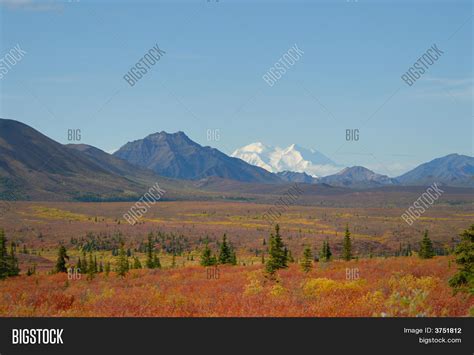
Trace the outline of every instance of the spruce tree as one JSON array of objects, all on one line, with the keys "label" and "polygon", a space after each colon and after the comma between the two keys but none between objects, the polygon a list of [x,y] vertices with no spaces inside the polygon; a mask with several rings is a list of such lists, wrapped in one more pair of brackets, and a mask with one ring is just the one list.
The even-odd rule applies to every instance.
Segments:
[{"label": "spruce tree", "polygon": [[323,241],[323,245],[321,250],[320,253],[320,261],[325,262],[329,262],[332,256],[332,252],[331,252],[329,243],[326,239],[326,241]]},{"label": "spruce tree", "polygon": [[27,274],[25,275],[30,276],[36,274],[36,262],[35,264],[34,262],[32,267],[28,267],[27,272]]},{"label": "spruce tree", "polygon": [[153,258],[153,262],[154,268],[159,268],[160,270],[161,266],[161,263],[159,258],[156,253],[155,251]]},{"label": "spruce tree", "polygon": [[210,265],[213,266],[217,265],[218,263],[218,261],[216,255],[212,255],[210,259]]},{"label": "spruce tree", "polygon": [[348,226],[346,226],[345,234],[344,238],[343,243],[342,260],[343,259],[346,261],[350,261],[352,258],[352,245],[350,236],[351,234],[349,230]]},{"label": "spruce tree", "polygon": [[312,255],[311,248],[308,246],[306,246],[303,253],[303,258],[301,262],[301,266],[304,272],[306,272],[306,273],[310,271],[312,267],[312,260],[313,256]]},{"label": "spruce tree", "polygon": [[87,259],[86,254],[84,249],[83,251],[82,267],[81,272],[83,274],[87,274],[89,266],[87,262]]},{"label": "spruce tree", "polygon": [[69,260],[69,256],[67,254],[66,248],[62,245],[61,245],[58,251],[58,255],[54,271],[57,273],[63,272],[64,273],[67,273],[66,260]]},{"label": "spruce tree", "polygon": [[220,264],[231,264],[232,262],[232,252],[230,247],[227,242],[226,233],[225,235],[224,233],[222,242],[220,246],[219,257],[218,255],[218,260]]},{"label": "spruce tree", "polygon": [[237,259],[235,250],[233,246],[231,244],[231,251],[230,264],[233,265],[237,265]]},{"label": "spruce tree", "polygon": [[284,267],[287,267],[288,266],[289,258],[289,251],[287,247],[285,245],[284,250],[284,254],[283,263]]},{"label": "spruce tree", "polygon": [[12,242],[10,245],[10,251],[8,259],[9,269],[9,275],[7,276],[15,276],[19,275],[20,269],[19,270],[18,260],[15,255],[16,247],[15,243]]},{"label": "spruce tree", "polygon": [[10,276],[16,276],[20,274],[20,269],[18,266],[18,260],[15,255],[16,247],[15,243],[10,243],[10,250],[11,251],[7,252],[7,239],[3,230],[4,229],[0,229],[0,280]]},{"label": "spruce tree", "polygon": [[467,292],[472,295],[474,294],[474,223],[471,227],[460,234],[461,240],[454,250],[455,260],[458,265],[458,272],[449,280],[449,284],[454,290],[456,294],[459,291]]},{"label": "spruce tree", "polygon": [[3,229],[0,229],[0,279],[6,278],[9,274],[8,254],[7,251],[7,240]]},{"label": "spruce tree", "polygon": [[427,259],[431,258],[435,255],[433,247],[432,242],[428,236],[428,230],[425,230],[423,238],[420,245],[419,257],[423,259]]},{"label": "spruce tree", "polygon": [[201,255],[201,257],[200,264],[203,266],[211,266],[215,264],[215,260],[216,258],[212,256],[212,253],[210,248],[209,247],[207,242],[206,241],[205,247]]},{"label": "spruce tree", "polygon": [[330,247],[329,241],[327,241],[326,244],[326,260],[329,261],[331,260],[332,254]]},{"label": "spruce tree", "polygon": [[280,229],[278,224],[276,224],[275,229],[275,234],[271,233],[269,244],[269,257],[266,263],[266,272],[271,275],[272,275],[279,269],[287,267],[287,255],[285,255],[285,247],[280,234]]},{"label": "spruce tree", "polygon": [[81,274],[82,270],[82,264],[81,259],[82,258],[78,257],[78,261],[77,262],[76,267],[79,273],[80,272]]},{"label": "spruce tree", "polygon": [[89,267],[87,273],[87,279],[91,280],[95,277],[96,271],[96,266],[93,260],[92,256],[92,252],[90,252],[89,255],[89,263],[88,261]]},{"label": "spruce tree", "polygon": [[133,268],[136,269],[141,269],[142,267],[140,260],[139,261],[138,257],[134,257],[134,261]]},{"label": "spruce tree", "polygon": [[148,239],[146,249],[147,256],[146,263],[146,267],[150,269],[157,267],[155,264],[154,259],[155,255],[154,254],[154,247],[152,237],[153,239],[153,233],[150,232],[148,236]]},{"label": "spruce tree", "polygon": [[122,242],[118,253],[117,268],[117,274],[122,277],[126,275],[129,270],[129,264],[127,255],[123,244]]}]

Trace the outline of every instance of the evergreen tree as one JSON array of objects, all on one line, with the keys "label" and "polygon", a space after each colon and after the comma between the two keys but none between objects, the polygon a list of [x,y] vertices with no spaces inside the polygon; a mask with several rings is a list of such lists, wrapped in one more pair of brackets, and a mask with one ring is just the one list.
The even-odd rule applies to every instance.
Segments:
[{"label": "evergreen tree", "polygon": [[156,255],[154,255],[154,250],[153,237],[153,233],[150,232],[148,235],[148,239],[146,249],[147,256],[146,263],[146,267],[150,269],[156,268],[157,267],[154,261],[154,257],[155,259]]},{"label": "evergreen tree", "polygon": [[342,260],[343,259],[346,261],[350,261],[352,258],[352,245],[350,236],[351,234],[349,230],[348,226],[346,226],[345,234],[344,238],[343,243]]},{"label": "evergreen tree", "polygon": [[427,259],[431,258],[435,255],[433,247],[432,242],[428,236],[428,232],[429,231],[425,230],[423,238],[421,242],[419,254],[419,257],[423,259]]},{"label": "evergreen tree", "polygon": [[472,295],[474,294],[474,224],[467,230],[460,234],[461,240],[454,250],[455,260],[458,265],[458,271],[449,281],[449,285],[454,289],[455,293],[459,291],[466,291]]},{"label": "evergreen tree", "polygon": [[129,263],[127,255],[123,243],[121,243],[121,244],[118,255],[117,268],[117,274],[122,277],[126,275],[129,270]]},{"label": "evergreen tree", "polygon": [[8,254],[7,251],[7,240],[3,229],[0,229],[0,279],[6,278],[9,274]]},{"label": "evergreen tree", "polygon": [[215,265],[216,260],[215,256],[212,256],[212,253],[210,248],[209,247],[207,242],[206,241],[205,247],[201,255],[201,257],[200,264],[203,266],[210,266]]},{"label": "evergreen tree", "polygon": [[310,271],[312,267],[312,260],[313,256],[312,255],[311,248],[308,246],[306,246],[303,253],[303,258],[301,262],[301,266],[304,272],[306,272],[306,273]]},{"label": "evergreen tree", "polygon": [[82,273],[82,264],[81,259],[79,256],[78,259],[76,267],[78,270],[78,272]]},{"label": "evergreen tree", "polygon": [[284,259],[283,257],[284,263],[284,267],[287,267],[288,266],[289,258],[289,251],[287,247],[285,245],[284,250]]},{"label": "evergreen tree", "polygon": [[329,243],[326,239],[326,241],[323,241],[323,245],[321,250],[320,253],[320,261],[325,262],[329,262],[332,256],[332,252],[331,252]]},{"label": "evergreen tree", "polygon": [[140,260],[139,261],[138,257],[134,257],[134,261],[133,268],[136,269],[141,269],[142,267]]},{"label": "evergreen tree", "polygon": [[95,276],[96,272],[94,262],[92,256],[92,252],[90,252],[89,255],[89,263],[88,261],[89,267],[87,271],[87,278],[88,280],[92,280]]},{"label": "evergreen tree", "polygon": [[63,272],[64,273],[67,273],[66,260],[69,260],[69,256],[67,254],[66,248],[62,245],[61,245],[58,252],[58,255],[54,271],[57,273]]},{"label": "evergreen tree", "polygon": [[230,247],[227,242],[226,234],[224,234],[222,242],[220,246],[220,250],[218,258],[219,263],[222,264],[231,264],[232,262],[232,252]]},{"label": "evergreen tree", "polygon": [[216,255],[212,255],[210,259],[210,262],[212,266],[214,266],[218,264],[218,261]]},{"label": "evergreen tree", "polygon": [[34,262],[32,267],[28,267],[27,274],[27,276],[30,276],[36,274],[36,262],[35,264]]},{"label": "evergreen tree", "polygon": [[280,229],[278,224],[276,224],[275,229],[275,234],[271,234],[269,242],[269,258],[266,263],[266,272],[271,275],[272,275],[279,269],[287,267],[287,255],[285,255],[285,247],[280,234]]},{"label": "evergreen tree", "polygon": [[231,244],[231,251],[230,264],[233,265],[237,265],[237,259],[235,250]]},{"label": "evergreen tree", "polygon": [[326,241],[326,252],[325,256],[326,260],[325,258],[326,261],[330,261],[332,257],[332,254],[330,246],[329,241]]},{"label": "evergreen tree", "polygon": [[406,252],[407,256],[412,256],[412,254],[411,243],[408,243],[407,250]]},{"label": "evergreen tree", "polygon": [[9,275],[7,276],[15,276],[19,275],[20,270],[19,268],[18,261],[15,255],[16,247],[15,243],[12,242],[10,245],[10,250],[8,259],[9,269]]},{"label": "evergreen tree", "polygon": [[172,263],[171,267],[174,268],[176,267],[176,255],[177,254],[173,253],[172,258]]},{"label": "evergreen tree", "polygon": [[155,251],[153,258],[153,262],[154,268],[161,268],[161,264],[160,260],[157,255]]},{"label": "evergreen tree", "polygon": [[81,272],[83,274],[87,274],[89,265],[88,265],[86,256],[85,251],[84,249],[83,251],[82,267]]}]

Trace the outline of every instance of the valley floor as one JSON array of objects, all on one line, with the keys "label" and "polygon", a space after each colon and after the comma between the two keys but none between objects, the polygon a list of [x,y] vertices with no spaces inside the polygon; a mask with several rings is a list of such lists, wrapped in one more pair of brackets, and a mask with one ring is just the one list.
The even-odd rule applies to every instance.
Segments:
[{"label": "valley floor", "polygon": [[302,271],[299,265],[291,264],[289,269],[279,271],[277,281],[265,279],[261,265],[245,266],[219,266],[218,271],[199,266],[148,270],[132,270],[123,279],[114,273],[97,275],[93,280],[87,280],[86,275],[74,280],[68,278],[67,274],[21,276],[0,281],[0,316],[23,317],[27,316],[80,317],[219,317],[313,317],[452,316],[459,317],[471,315],[474,304],[474,298],[463,294],[454,295],[448,284],[448,278],[457,271],[451,257],[439,256],[429,260],[422,260],[416,257],[401,257],[362,259],[349,262],[333,261],[327,264],[315,263],[313,269],[307,274]]}]

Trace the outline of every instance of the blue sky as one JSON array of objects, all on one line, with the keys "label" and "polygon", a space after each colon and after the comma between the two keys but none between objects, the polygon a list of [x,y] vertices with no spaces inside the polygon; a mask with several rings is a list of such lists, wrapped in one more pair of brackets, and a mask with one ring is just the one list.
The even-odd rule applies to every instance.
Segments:
[{"label": "blue sky", "polygon": [[[14,119],[28,124],[61,143],[67,143],[67,129],[81,129],[82,141],[110,152],[128,142],[158,131],[183,131],[192,139],[203,145],[211,145],[228,154],[240,147],[256,141],[283,147],[293,143],[318,150],[342,165],[362,165],[393,177],[423,162],[452,153],[473,155],[473,10],[471,1],[422,1],[406,2],[370,1],[296,2],[246,1],[127,2],[85,1],[39,2],[2,0],[0,7],[1,37],[0,58],[18,43],[27,53],[0,81],[0,117]],[[400,78],[433,43],[445,52],[412,87],[406,85]],[[155,44],[167,53],[133,88],[122,77]],[[295,44],[305,53],[271,88],[261,77]],[[346,142],[345,129],[360,129],[360,139],[356,142]],[[219,129],[220,141],[207,141],[208,129]]]}]

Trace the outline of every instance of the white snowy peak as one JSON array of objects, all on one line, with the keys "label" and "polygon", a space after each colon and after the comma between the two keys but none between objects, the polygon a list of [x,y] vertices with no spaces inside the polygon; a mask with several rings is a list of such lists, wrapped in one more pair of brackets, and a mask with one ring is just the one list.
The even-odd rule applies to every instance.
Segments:
[{"label": "white snowy peak", "polygon": [[339,171],[341,167],[323,154],[313,149],[307,149],[294,144],[285,148],[268,146],[260,142],[256,142],[245,146],[234,151],[231,155],[245,161],[250,164],[258,166],[274,173],[288,171],[306,173],[314,177],[329,175]]}]

